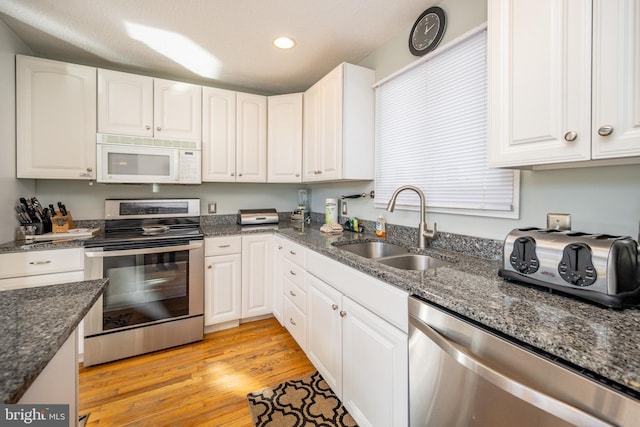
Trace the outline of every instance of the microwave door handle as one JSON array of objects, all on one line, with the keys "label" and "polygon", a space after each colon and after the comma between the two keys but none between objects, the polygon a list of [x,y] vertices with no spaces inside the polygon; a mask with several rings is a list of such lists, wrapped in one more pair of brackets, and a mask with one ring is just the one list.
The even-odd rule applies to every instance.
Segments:
[{"label": "microwave door handle", "polygon": [[466,348],[448,339],[432,328],[421,321],[410,316],[410,323],[430,339],[457,362],[497,387],[519,399],[531,404],[548,413],[572,424],[599,427],[613,427],[613,425],[566,403],[513,379],[480,361]]},{"label": "microwave door handle", "polygon": [[202,248],[202,242],[198,242],[186,245],[168,246],[156,248],[131,249],[108,251],[85,251],[85,256],[92,258],[103,258],[123,256],[138,255],[173,252],[187,250]]}]

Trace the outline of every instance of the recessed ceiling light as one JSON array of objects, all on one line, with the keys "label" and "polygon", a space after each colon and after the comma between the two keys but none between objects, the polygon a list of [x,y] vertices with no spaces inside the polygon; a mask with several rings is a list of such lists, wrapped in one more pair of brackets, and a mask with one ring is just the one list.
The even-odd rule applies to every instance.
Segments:
[{"label": "recessed ceiling light", "polygon": [[288,37],[279,37],[273,40],[273,44],[277,47],[281,49],[289,49],[294,47],[296,42],[292,39]]}]

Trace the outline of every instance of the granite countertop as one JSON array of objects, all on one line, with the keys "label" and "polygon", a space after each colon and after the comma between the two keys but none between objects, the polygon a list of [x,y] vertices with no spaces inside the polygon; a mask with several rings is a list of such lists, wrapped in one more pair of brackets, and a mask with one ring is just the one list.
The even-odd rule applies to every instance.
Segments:
[{"label": "granite countertop", "polygon": [[101,279],[38,287],[4,291],[0,292],[0,391],[3,403],[8,404],[17,403],[22,396],[75,329],[101,294],[108,283],[108,279]]},{"label": "granite countertop", "polygon": [[[640,309],[615,310],[604,308],[572,298],[531,287],[505,281],[496,274],[502,262],[470,256],[455,252],[429,248],[419,252],[451,261],[449,266],[423,272],[400,270],[380,264],[340,249],[331,243],[359,240],[379,240],[374,235],[358,234],[347,232],[340,236],[329,236],[312,227],[307,227],[304,232],[282,228],[278,233],[292,240],[354,268],[480,323],[586,370],[623,385],[640,396]],[[389,241],[406,246],[407,241]]]}]

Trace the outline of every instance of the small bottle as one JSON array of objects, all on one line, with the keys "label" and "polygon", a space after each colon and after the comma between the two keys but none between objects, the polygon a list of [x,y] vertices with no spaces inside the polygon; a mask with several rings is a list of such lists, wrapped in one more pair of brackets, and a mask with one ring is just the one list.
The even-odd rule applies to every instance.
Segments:
[{"label": "small bottle", "polygon": [[377,219],[376,223],[376,227],[375,232],[376,236],[382,238],[386,238],[386,223],[384,218],[382,215]]}]

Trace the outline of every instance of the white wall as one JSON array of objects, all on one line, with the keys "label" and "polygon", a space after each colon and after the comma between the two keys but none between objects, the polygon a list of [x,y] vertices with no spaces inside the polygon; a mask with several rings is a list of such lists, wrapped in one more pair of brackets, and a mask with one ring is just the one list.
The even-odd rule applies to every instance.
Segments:
[{"label": "white wall", "polygon": [[[640,165],[631,165],[545,171],[523,171],[521,177],[520,219],[516,220],[499,219],[447,214],[428,214],[429,227],[435,220],[439,230],[487,238],[502,239],[513,228],[525,226],[545,227],[547,212],[571,213],[573,230],[629,235],[637,238],[640,218]],[[414,22],[408,22],[405,30],[359,63],[375,70],[378,81],[417,59],[408,52],[408,34]],[[438,3],[447,13],[448,27],[442,42],[443,44],[487,20],[486,0],[444,0]],[[349,214],[374,221],[381,213],[391,223],[417,227],[419,218],[417,212],[395,210],[391,214],[382,209],[376,209],[370,199],[349,201]],[[313,211],[323,211],[324,198],[346,194],[368,192],[374,188],[373,182],[347,184],[329,184],[312,186],[313,192],[312,207]]]},{"label": "white wall", "polygon": [[13,239],[15,230],[19,224],[15,216],[14,207],[21,196],[31,196],[35,194],[35,185],[33,180],[16,180],[15,149],[15,53],[32,54],[31,50],[8,28],[4,22],[0,20],[0,125],[0,186],[0,242],[5,242]]}]

